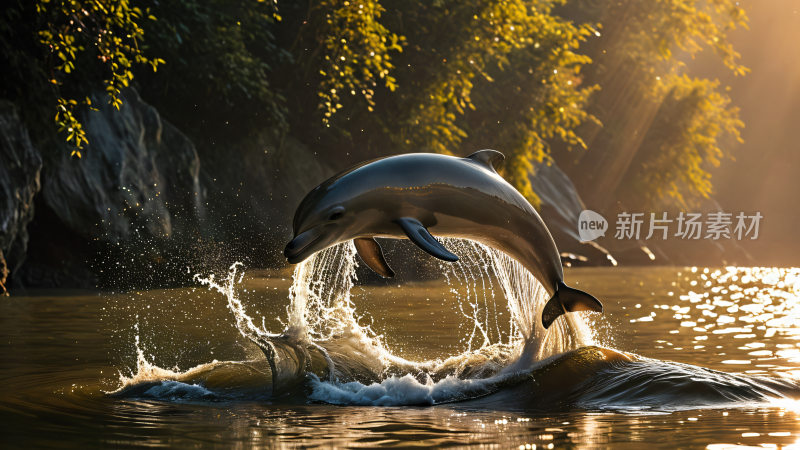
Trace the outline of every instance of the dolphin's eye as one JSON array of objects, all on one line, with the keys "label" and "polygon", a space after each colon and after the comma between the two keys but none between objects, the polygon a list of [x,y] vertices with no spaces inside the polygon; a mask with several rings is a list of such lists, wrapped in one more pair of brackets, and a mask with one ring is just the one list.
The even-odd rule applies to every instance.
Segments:
[{"label": "dolphin's eye", "polygon": [[339,219],[343,216],[344,212],[344,208],[340,207],[335,207],[331,212],[329,216],[329,220],[334,221]]}]

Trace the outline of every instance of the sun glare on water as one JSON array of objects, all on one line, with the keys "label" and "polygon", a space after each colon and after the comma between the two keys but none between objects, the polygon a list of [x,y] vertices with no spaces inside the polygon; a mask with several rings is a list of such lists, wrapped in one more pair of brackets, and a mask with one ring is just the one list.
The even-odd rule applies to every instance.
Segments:
[{"label": "sun glare on water", "polygon": [[[638,311],[630,323],[661,321],[664,325],[673,323],[667,334],[656,340],[655,348],[714,353],[722,357],[721,362],[727,370],[758,374],[774,374],[800,379],[800,272],[800,268],[749,267],[729,266],[722,268],[704,268],[692,267],[677,273],[677,280],[671,283],[675,290],[667,292],[665,303],[657,301],[650,305],[636,304],[634,309]],[[687,337],[692,341],[687,346]]]}]

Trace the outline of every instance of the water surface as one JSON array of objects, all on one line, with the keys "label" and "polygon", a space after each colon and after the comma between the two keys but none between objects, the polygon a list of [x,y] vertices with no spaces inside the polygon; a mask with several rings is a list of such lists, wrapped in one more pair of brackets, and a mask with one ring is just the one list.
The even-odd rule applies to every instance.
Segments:
[{"label": "water surface", "polygon": [[[446,280],[374,286],[355,283],[349,290],[357,331],[343,329],[350,319],[330,319],[341,310],[315,311],[323,302],[307,307],[308,317],[327,317],[328,322],[297,326],[290,303],[291,273],[248,271],[234,286],[241,310],[229,307],[230,297],[204,287],[122,293],[45,292],[0,299],[0,419],[4,446],[125,445],[208,445],[337,446],[498,444],[502,446],[602,446],[624,443],[658,443],[686,447],[726,444],[787,446],[800,443],[800,300],[800,270],[763,268],[611,268],[567,269],[566,280],[604,300],[606,316],[585,315],[563,325],[558,338],[529,330],[537,345],[519,343],[522,311],[511,311],[499,278],[477,260],[450,271]],[[262,347],[243,331],[249,326],[272,333],[304,334],[321,348],[306,346],[301,368],[291,366],[292,358],[283,357],[284,366],[271,367]],[[275,341],[277,352],[291,352],[298,344],[282,346],[277,337],[261,336]],[[271,371],[299,370],[299,379],[283,373],[277,385]],[[332,373],[325,355],[336,364]]]}]

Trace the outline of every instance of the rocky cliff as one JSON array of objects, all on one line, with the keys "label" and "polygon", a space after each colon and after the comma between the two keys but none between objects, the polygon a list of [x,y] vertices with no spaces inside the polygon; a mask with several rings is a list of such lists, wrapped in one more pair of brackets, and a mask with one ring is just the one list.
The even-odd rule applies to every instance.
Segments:
[{"label": "rocky cliff", "polygon": [[0,150],[0,188],[4,194],[0,200],[0,250],[6,257],[16,287],[96,287],[125,288],[187,283],[195,271],[223,268],[238,259],[252,266],[276,266],[282,263],[282,245],[290,236],[291,217],[295,206],[310,188],[333,173],[332,169],[296,140],[278,137],[270,130],[219,145],[201,142],[202,158],[193,142],[163,118],[133,90],[126,91],[119,112],[98,97],[92,102],[100,106],[98,111],[86,111],[81,115],[90,143],[83,151],[82,159],[70,158],[68,149],[45,143],[40,152],[32,146],[25,128],[9,103],[0,111],[3,140]]},{"label": "rocky cliff", "polygon": [[578,221],[580,213],[587,208],[572,181],[553,161],[547,161],[535,166],[534,170],[530,176],[530,180],[534,190],[541,199],[541,215],[552,235],[562,256],[562,261],[570,265],[580,264],[603,265],[609,264],[616,265],[616,261],[609,251],[602,246],[594,242],[582,242],[578,234]]},{"label": "rocky cliff", "polygon": [[142,101],[134,90],[125,93],[123,107],[118,112],[99,98],[93,102],[100,106],[98,111],[85,111],[83,118],[90,144],[84,149],[82,159],[69,158],[67,149],[49,149],[42,175],[42,192],[37,198],[37,215],[31,226],[32,243],[27,262],[15,276],[22,284],[30,286],[92,287],[110,271],[106,276],[124,276],[125,270],[112,270],[123,259],[153,267],[163,262],[178,241],[185,241],[199,231],[204,211],[204,196],[199,177],[200,163],[195,147],[187,137],[161,118],[156,110]]},{"label": "rocky cliff", "polygon": [[[730,264],[747,265],[755,263],[752,258],[735,240],[728,239],[714,240],[706,239],[684,240],[671,236],[667,240],[656,239],[646,240],[649,222],[643,223],[641,239],[615,239],[616,216],[614,212],[602,211],[609,227],[604,236],[592,242],[582,242],[578,234],[578,219],[581,211],[593,208],[586,205],[572,181],[554,162],[537,164],[530,179],[535,191],[541,198],[541,215],[551,232],[562,255],[562,260],[568,265],[615,265],[619,263],[630,265],[655,264],[664,265]],[[725,211],[715,200],[708,199],[693,212],[705,213]],[[650,211],[642,211],[648,219]]]},{"label": "rocky cliff", "polygon": [[6,293],[7,276],[9,272],[14,273],[22,264],[25,258],[29,241],[27,227],[34,216],[34,197],[40,188],[40,173],[42,166],[42,160],[38,152],[33,147],[27,129],[22,122],[14,105],[8,102],[0,101],[0,294]]},{"label": "rocky cliff", "polygon": [[269,266],[276,267],[286,264],[282,252],[292,233],[291,227],[294,210],[308,191],[334,173],[334,169],[307,147],[291,137],[280,138],[269,128],[260,133],[221,143],[203,143],[200,147],[202,163],[202,178],[208,194],[208,220],[205,230],[217,247],[212,259],[219,259],[221,264],[228,264],[234,261],[241,261],[250,266]]}]

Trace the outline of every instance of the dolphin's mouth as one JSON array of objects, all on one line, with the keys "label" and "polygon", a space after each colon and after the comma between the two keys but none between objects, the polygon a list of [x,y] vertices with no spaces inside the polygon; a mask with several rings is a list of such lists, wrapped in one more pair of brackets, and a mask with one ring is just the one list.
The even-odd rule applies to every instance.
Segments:
[{"label": "dolphin's mouth", "polygon": [[284,254],[288,261],[292,264],[296,264],[302,261],[312,254],[314,250],[314,244],[318,242],[323,236],[323,233],[317,230],[312,229],[302,233],[290,241],[285,247]]}]

